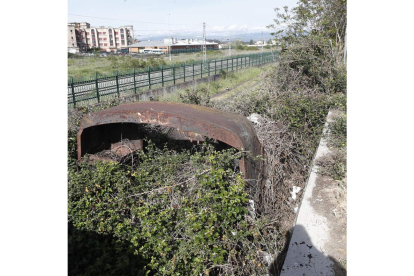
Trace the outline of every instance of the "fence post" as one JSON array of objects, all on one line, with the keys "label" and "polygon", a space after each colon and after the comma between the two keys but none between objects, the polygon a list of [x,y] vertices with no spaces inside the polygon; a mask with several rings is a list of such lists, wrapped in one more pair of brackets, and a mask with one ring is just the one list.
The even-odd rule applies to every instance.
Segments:
[{"label": "fence post", "polygon": [[98,84],[97,71],[95,74],[95,78],[96,92],[98,103],[100,103],[100,98]]},{"label": "fence post", "polygon": [[217,74],[216,67],[217,67],[216,60],[215,58],[215,76]]},{"label": "fence post", "polygon": [[173,64],[173,82],[174,86],[176,82],[175,79],[175,64]]},{"label": "fence post", "polygon": [[163,69],[163,65],[161,65],[161,73],[162,83],[162,87],[164,87],[164,78]]},{"label": "fence post", "polygon": [[244,60],[245,58],[245,68],[246,66],[246,62],[247,56],[245,56]]},{"label": "fence post", "polygon": [[232,62],[232,73],[233,71],[233,63],[234,59],[232,57],[231,61],[232,60],[231,64]]},{"label": "fence post", "polygon": [[186,67],[186,63],[184,62],[183,69],[183,73],[184,81],[185,83],[185,75]]},{"label": "fence post", "polygon": [[70,80],[71,90],[73,103],[75,108],[76,108],[76,99],[74,91],[73,77],[71,75]]},{"label": "fence post", "polygon": [[203,63],[201,61],[200,65],[201,63],[201,78],[204,76],[202,75],[203,73],[203,66],[202,68]]},{"label": "fence post", "polygon": [[228,73],[228,66],[229,68],[228,63],[229,59],[227,57],[226,62],[226,70]]},{"label": "fence post", "polygon": [[116,81],[117,92],[118,98],[120,97],[119,84],[118,71],[115,71]]},{"label": "fence post", "polygon": [[150,74],[150,66],[148,66],[148,81],[149,89],[151,89],[151,85]]},{"label": "fence post", "polygon": [[193,81],[195,77],[194,65],[194,62],[192,63],[193,71]]},{"label": "fence post", "polygon": [[136,88],[136,72],[134,67],[133,69],[133,73],[134,79],[133,77],[134,83],[134,94],[136,94],[137,93]]},{"label": "fence post", "polygon": [[210,76],[210,61],[209,59],[207,65],[208,63],[208,76]]}]

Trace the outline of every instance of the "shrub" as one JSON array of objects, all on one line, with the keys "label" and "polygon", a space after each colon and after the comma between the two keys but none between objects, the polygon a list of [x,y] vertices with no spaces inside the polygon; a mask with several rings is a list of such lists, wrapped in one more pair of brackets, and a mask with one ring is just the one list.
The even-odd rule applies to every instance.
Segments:
[{"label": "shrub", "polygon": [[318,167],[319,165],[318,174],[328,176],[334,179],[335,180],[343,180],[346,176],[347,169],[346,158],[346,153],[344,150],[340,149],[335,149],[332,153],[326,156],[325,156],[317,161],[317,162]]},{"label": "shrub", "polygon": [[347,119],[346,114],[342,114],[334,117],[332,121],[329,125],[329,135],[328,144],[333,147],[339,148],[343,148],[346,147],[347,135]]},{"label": "shrub", "polygon": [[160,67],[162,65],[166,65],[166,61],[164,59],[160,58],[157,58],[151,57],[147,60],[148,66],[155,67]]},{"label": "shrub", "polygon": [[207,89],[206,88],[203,88],[199,89],[187,89],[185,90],[185,94],[180,94],[179,96],[181,100],[183,103],[201,105],[206,105],[209,103],[210,97]]},{"label": "shrub", "polygon": [[79,59],[80,57],[80,59],[84,57],[81,56],[76,54],[70,53],[68,53],[68,60],[70,58],[74,58]]},{"label": "shrub", "polygon": [[119,67],[118,58],[112,55],[110,55],[107,58],[110,62],[111,63],[110,66],[112,69],[117,69]]},{"label": "shrub", "polygon": [[[135,273],[143,273],[170,275],[182,274],[186,275],[213,274],[248,271],[245,275],[257,272],[265,273],[266,267],[256,265],[261,262],[256,255],[256,247],[262,242],[258,234],[261,228],[252,226],[246,221],[248,196],[244,188],[244,181],[233,164],[241,155],[233,150],[218,152],[208,145],[203,146],[202,150],[192,155],[187,151],[179,152],[157,147],[150,143],[145,153],[139,152],[139,167],[133,168],[115,163],[79,164],[79,169],[69,167],[69,220],[71,227],[69,241],[79,238],[79,231],[90,233],[103,243],[98,246],[119,248],[114,250],[99,250],[106,254],[98,259],[94,254],[83,256],[85,271],[89,273],[95,270],[102,272],[110,269],[109,264],[120,272],[123,264],[131,268],[135,262],[142,264],[141,268],[134,266]],[[69,266],[72,270],[76,266],[72,261],[80,259],[71,255]],[[136,258],[132,258],[131,252],[135,252]],[[104,262],[111,259],[110,264]],[[105,238],[110,236],[114,239]]]}]

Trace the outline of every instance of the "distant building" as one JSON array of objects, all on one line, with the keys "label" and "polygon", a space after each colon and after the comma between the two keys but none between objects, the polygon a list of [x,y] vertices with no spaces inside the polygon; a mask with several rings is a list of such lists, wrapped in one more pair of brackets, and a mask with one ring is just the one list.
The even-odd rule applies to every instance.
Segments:
[{"label": "distant building", "polygon": [[99,48],[108,52],[113,52],[120,49],[126,49],[130,45],[134,43],[133,32],[133,26],[122,26],[118,28],[100,26],[99,28],[95,27],[91,27],[89,23],[84,22],[80,23],[68,23],[68,52],[84,52],[90,49]]},{"label": "distant building", "polygon": [[[167,39],[156,41],[141,41],[137,43],[128,46],[130,53],[138,53],[143,52],[144,49],[158,49],[165,53],[169,53],[169,49],[171,48],[172,53],[176,52],[187,51],[191,52],[192,51],[201,51],[203,46],[203,41],[195,39],[186,39],[178,40],[175,38],[167,38]],[[206,50],[213,50],[218,49],[218,43],[212,42],[206,42]]]}]

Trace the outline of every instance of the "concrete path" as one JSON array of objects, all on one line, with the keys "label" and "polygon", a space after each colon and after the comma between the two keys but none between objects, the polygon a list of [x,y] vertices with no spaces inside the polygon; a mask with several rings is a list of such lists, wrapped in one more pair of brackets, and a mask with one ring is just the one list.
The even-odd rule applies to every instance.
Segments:
[{"label": "concrete path", "polygon": [[[330,222],[332,218],[324,213],[319,211],[315,205],[327,199],[319,196],[315,197],[320,184],[317,180],[318,175],[316,173],[318,169],[314,162],[324,155],[330,152],[326,144],[326,140],[322,138],[319,145],[313,164],[312,170],[306,187],[305,188],[303,199],[300,207],[296,223],[294,227],[287,254],[280,276],[299,276],[324,275],[328,276],[339,275],[345,275],[347,274],[336,273],[339,263],[329,255],[333,244],[339,242],[331,238],[335,236],[331,232],[332,228]],[[326,133],[328,124],[332,113],[329,112],[323,132]],[[346,246],[346,244],[339,244],[338,246]]]}]

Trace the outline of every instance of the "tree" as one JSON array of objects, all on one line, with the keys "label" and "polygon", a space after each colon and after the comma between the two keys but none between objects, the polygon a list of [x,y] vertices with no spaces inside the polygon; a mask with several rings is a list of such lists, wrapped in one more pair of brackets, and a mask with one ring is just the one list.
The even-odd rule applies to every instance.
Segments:
[{"label": "tree", "polygon": [[254,43],[253,39],[250,39],[249,44],[249,45],[253,45]]},{"label": "tree", "polygon": [[289,10],[287,6],[283,7],[283,12],[278,8],[275,9],[276,17],[273,24],[266,27],[277,30],[271,34],[275,36],[276,40],[283,45],[290,45],[296,43],[303,37],[311,37],[328,42],[330,39],[335,47],[339,50],[343,50],[347,23],[346,0],[298,0],[298,6]]},{"label": "tree", "polygon": [[287,92],[294,91],[309,91],[305,93],[326,93],[328,94],[340,92],[346,93],[346,67],[342,64],[345,42],[344,44],[346,29],[346,0],[298,0],[298,6],[290,10],[287,6],[281,11],[276,7],[276,17],[273,24],[267,26],[276,30],[271,34],[275,36],[275,41],[280,43],[282,50],[279,56],[279,66],[275,75],[276,79],[275,85],[279,85],[279,90]]}]

